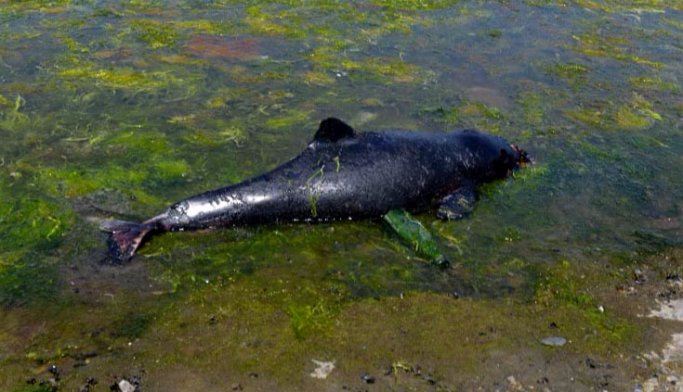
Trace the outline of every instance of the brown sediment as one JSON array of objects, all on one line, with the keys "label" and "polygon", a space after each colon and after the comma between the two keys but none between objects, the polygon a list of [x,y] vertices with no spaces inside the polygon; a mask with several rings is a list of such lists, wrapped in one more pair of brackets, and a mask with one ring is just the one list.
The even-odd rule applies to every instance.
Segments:
[{"label": "brown sediment", "polygon": [[238,38],[224,37],[209,35],[197,35],[190,39],[184,48],[189,52],[197,56],[204,58],[212,58],[232,60],[250,60],[260,57],[257,38]]}]

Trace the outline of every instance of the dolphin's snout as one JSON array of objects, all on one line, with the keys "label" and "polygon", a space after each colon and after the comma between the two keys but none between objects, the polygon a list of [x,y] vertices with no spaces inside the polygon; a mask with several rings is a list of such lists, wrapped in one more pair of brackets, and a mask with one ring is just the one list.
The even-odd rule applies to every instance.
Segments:
[{"label": "dolphin's snout", "polygon": [[533,164],[533,160],[531,159],[526,151],[520,148],[516,145],[514,144],[510,144],[511,149],[514,151],[515,155],[515,159],[517,166],[522,167],[527,166],[525,165]]}]

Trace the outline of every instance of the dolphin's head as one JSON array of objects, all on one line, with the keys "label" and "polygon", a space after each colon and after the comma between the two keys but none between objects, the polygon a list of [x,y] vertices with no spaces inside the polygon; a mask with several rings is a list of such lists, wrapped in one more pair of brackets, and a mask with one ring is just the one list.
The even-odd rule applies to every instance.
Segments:
[{"label": "dolphin's head", "polygon": [[502,177],[508,174],[512,171],[525,166],[531,162],[527,152],[523,150],[514,144],[508,144],[503,138],[495,138],[499,139],[497,148],[499,149],[498,157],[493,160],[493,164],[496,172],[501,177]]},{"label": "dolphin's head", "polygon": [[510,148],[514,151],[515,160],[516,164],[515,168],[524,167],[528,165],[533,163],[533,161],[526,151],[520,148],[514,144],[510,144]]},{"label": "dolphin's head", "polygon": [[503,178],[509,175],[513,171],[531,162],[526,152],[517,146],[509,143],[503,138],[486,134],[481,132],[468,130],[463,133],[461,140],[465,147],[470,153],[471,160],[467,166],[472,171],[471,175],[482,180],[487,181],[497,178]]}]

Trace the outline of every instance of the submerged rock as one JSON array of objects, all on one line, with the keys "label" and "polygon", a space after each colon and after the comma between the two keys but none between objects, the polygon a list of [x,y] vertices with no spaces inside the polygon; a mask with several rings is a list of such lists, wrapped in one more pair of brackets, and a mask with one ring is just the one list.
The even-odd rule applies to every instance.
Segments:
[{"label": "submerged rock", "polygon": [[118,388],[121,392],[135,392],[137,387],[125,379],[121,379],[117,384]]},{"label": "submerged rock", "polygon": [[310,375],[311,377],[321,379],[326,379],[327,377],[335,368],[334,361],[320,361],[313,359],[312,362],[316,364],[316,368]]},{"label": "submerged rock", "polygon": [[550,336],[542,339],[541,342],[543,345],[555,347],[559,347],[563,346],[567,343],[567,339],[563,337],[557,336]]}]

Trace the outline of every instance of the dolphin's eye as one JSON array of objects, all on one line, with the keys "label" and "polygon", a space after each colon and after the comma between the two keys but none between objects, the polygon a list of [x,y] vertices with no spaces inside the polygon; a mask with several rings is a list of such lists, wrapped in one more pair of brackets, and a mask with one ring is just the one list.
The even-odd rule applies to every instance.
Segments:
[{"label": "dolphin's eye", "polygon": [[510,155],[508,154],[506,150],[501,148],[500,150],[499,157],[500,162],[504,164],[507,164],[510,159]]},{"label": "dolphin's eye", "polygon": [[514,166],[514,159],[512,155],[502,147],[499,151],[499,157],[495,161],[496,171],[501,173],[506,172]]}]

